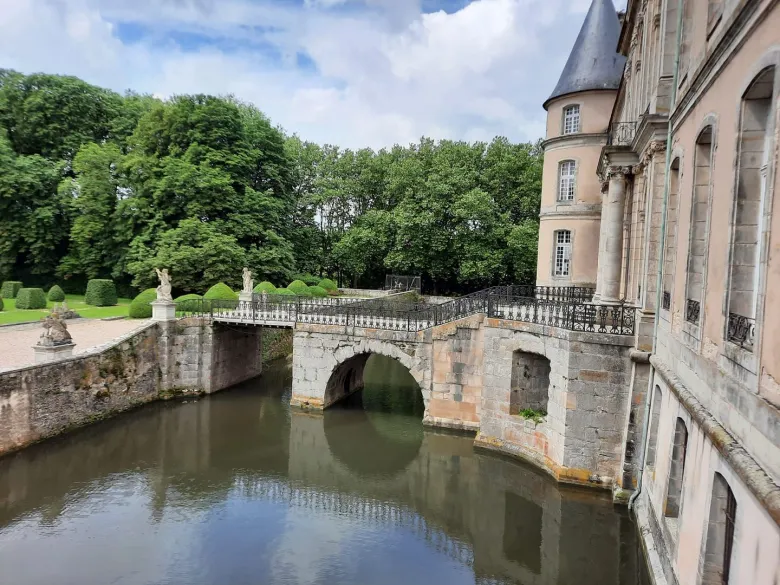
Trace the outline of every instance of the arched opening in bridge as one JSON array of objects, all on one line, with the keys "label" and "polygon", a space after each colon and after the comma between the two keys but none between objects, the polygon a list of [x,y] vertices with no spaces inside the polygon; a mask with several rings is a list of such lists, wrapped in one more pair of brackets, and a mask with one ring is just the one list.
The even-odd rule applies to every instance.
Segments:
[{"label": "arched opening in bridge", "polygon": [[542,414],[546,414],[548,410],[550,375],[551,367],[549,359],[541,355],[518,350],[513,353],[510,400],[510,414],[519,414],[525,411],[532,411]]},{"label": "arched opening in bridge", "polygon": [[422,418],[425,408],[420,387],[409,371],[397,360],[382,355],[360,354],[342,363],[333,373],[326,389],[326,404],[333,404],[324,413],[324,426],[329,448],[333,456],[356,474],[369,476],[391,476],[405,469],[417,457],[423,438]]}]

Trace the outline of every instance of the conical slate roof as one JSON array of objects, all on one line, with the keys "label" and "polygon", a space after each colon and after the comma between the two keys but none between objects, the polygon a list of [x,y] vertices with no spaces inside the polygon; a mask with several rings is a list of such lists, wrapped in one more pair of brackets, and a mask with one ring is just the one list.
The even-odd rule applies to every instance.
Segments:
[{"label": "conical slate roof", "polygon": [[551,96],[545,101],[544,108],[553,99],[572,93],[590,90],[618,89],[626,60],[623,55],[616,53],[621,26],[612,0],[593,0],[582,27],[559,80]]}]

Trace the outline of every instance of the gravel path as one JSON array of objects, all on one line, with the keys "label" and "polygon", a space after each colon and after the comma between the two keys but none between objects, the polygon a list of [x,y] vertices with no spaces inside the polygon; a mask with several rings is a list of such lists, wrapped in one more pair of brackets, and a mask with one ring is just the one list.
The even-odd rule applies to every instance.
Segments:
[{"label": "gravel path", "polygon": [[[74,354],[82,353],[109,342],[147,324],[147,320],[116,320],[106,321],[95,319],[77,319],[67,321],[67,326],[75,344]],[[43,330],[39,322],[0,327],[0,371],[12,369],[34,364],[34,354],[32,346],[36,344]]]}]

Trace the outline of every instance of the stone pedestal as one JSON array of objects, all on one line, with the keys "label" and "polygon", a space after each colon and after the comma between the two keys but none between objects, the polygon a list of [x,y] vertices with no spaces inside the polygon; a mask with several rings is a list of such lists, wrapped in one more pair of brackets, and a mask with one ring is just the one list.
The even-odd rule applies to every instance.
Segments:
[{"label": "stone pedestal", "polygon": [[52,345],[37,345],[33,346],[35,357],[35,361],[36,365],[49,363],[72,357],[75,344],[71,342],[71,343]]},{"label": "stone pedestal", "polygon": [[151,303],[152,307],[152,321],[174,321],[176,318],[175,311],[176,313],[176,304],[172,301],[168,301],[156,300]]},{"label": "stone pedestal", "polygon": [[244,302],[252,302],[253,298],[253,294],[250,292],[251,293],[243,292],[243,291],[239,293],[239,301]]}]

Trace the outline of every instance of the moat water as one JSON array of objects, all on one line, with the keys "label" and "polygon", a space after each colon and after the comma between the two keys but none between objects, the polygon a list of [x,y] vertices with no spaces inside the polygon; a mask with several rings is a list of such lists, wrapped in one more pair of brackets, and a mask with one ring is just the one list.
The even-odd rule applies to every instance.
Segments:
[{"label": "moat water", "polygon": [[273,364],[261,378],[208,398],[153,405],[0,459],[0,585],[163,585],[259,585],[263,584],[402,585],[518,584],[527,585],[638,585],[647,582],[633,524],[628,515],[594,492],[562,488],[537,471],[514,461],[474,450],[472,437],[423,429],[421,393],[406,370],[392,360],[373,355],[366,367],[366,388],[346,403],[317,416],[289,408],[291,378],[288,366]]}]

